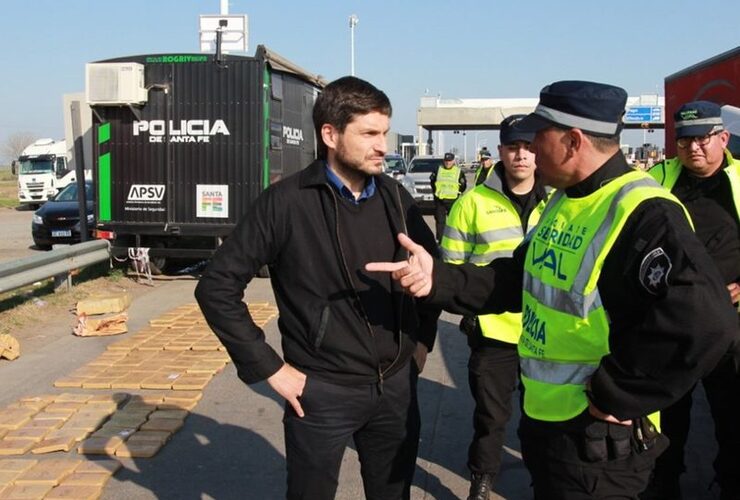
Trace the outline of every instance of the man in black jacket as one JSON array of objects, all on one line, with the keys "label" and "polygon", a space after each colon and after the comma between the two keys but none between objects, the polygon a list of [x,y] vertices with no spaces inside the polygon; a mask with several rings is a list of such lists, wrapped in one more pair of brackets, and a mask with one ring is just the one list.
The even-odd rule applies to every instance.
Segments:
[{"label": "man in black jacket", "polygon": [[[392,107],[386,95],[369,83],[354,77],[344,77],[328,85],[314,104],[313,119],[319,146],[319,159],[300,172],[271,186],[262,194],[215,255],[194,293],[209,324],[227,349],[242,380],[249,384],[264,380],[286,400],[284,422],[288,483],[287,498],[330,499],[335,495],[341,461],[347,442],[353,438],[360,460],[366,498],[370,499],[394,499],[409,498],[418,445],[420,423],[415,381],[435,340],[438,309],[421,310],[386,274],[365,272],[365,261],[407,258],[407,253],[394,238],[399,231],[419,240],[432,254],[437,252],[434,238],[408,192],[382,171]],[[264,264],[268,265],[280,315],[278,326],[282,337],[283,359],[265,341],[263,332],[254,324],[242,299],[245,286]]]}]

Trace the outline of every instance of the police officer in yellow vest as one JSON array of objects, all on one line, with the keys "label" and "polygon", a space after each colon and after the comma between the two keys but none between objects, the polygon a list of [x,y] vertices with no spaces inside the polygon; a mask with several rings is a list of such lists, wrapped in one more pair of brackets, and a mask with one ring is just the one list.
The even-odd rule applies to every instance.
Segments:
[{"label": "police officer in yellow vest", "polygon": [[493,171],[494,164],[492,158],[491,152],[487,149],[481,151],[480,156],[480,165],[475,174],[474,185],[475,187],[483,183]]},{"label": "police officer in yellow vest", "polygon": [[668,444],[649,416],[679,400],[697,381],[709,373],[732,344],[738,328],[737,315],[717,269],[693,232],[682,204],[644,172],[631,170],[619,148],[619,137],[627,96],[623,89],[606,84],[578,81],[559,81],[543,88],[536,109],[516,126],[536,133],[531,148],[536,154],[538,172],[545,183],[557,189],[550,198],[537,226],[510,257],[495,259],[487,266],[441,264],[403,234],[398,238],[412,256],[404,262],[367,264],[366,270],[389,271],[407,292],[462,315],[522,311],[522,332],[518,346],[524,394],[519,434],[524,461],[532,476],[536,499],[636,498],[645,489],[654,461]]},{"label": "police officer in yellow vest", "polygon": [[[671,191],[686,207],[692,219],[697,236],[704,245],[726,284],[733,302],[737,304],[740,293],[740,161],[734,159],[727,149],[730,133],[724,129],[720,105],[706,101],[695,101],[683,105],[675,114],[677,157],[657,164],[648,172],[660,183]],[[719,452],[715,461],[716,480],[720,486],[722,498],[740,499],[740,427],[738,423],[740,412],[740,381],[730,355],[724,358],[713,372],[702,381],[713,417]],[[680,499],[679,477],[684,470],[684,448],[688,435],[693,391],[689,391],[681,400],[663,412],[662,425],[663,431],[670,440],[669,448],[657,461],[652,482],[642,499]]]},{"label": "police officer in yellow vest", "polygon": [[430,182],[434,197],[434,202],[435,234],[439,243],[442,237],[446,218],[453,204],[465,190],[467,185],[465,176],[460,167],[455,164],[455,155],[452,153],[445,153],[442,164],[437,171],[430,174]]},{"label": "police officer in yellow vest", "polygon": [[[534,134],[516,130],[512,125],[525,115],[512,115],[501,122],[499,154],[500,159],[482,184],[464,194],[453,206],[447,220],[441,247],[444,260],[456,264],[469,262],[482,266],[499,257],[510,257],[525,235],[538,221],[547,195],[544,186],[535,175],[535,155],[528,150]],[[492,486],[499,472],[506,427],[512,411],[511,401],[518,382],[518,365],[517,344],[521,330],[521,313],[503,313],[464,318],[460,328],[467,332],[471,354],[468,365],[469,386],[475,403],[473,418],[474,435],[468,451],[468,467],[471,473],[471,484],[468,500],[487,500]]]}]

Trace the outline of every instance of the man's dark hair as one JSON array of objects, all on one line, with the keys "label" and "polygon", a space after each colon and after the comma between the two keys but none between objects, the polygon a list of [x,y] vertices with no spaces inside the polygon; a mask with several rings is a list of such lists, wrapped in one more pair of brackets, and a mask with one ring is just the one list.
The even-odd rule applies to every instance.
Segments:
[{"label": "man's dark hair", "polygon": [[386,94],[368,82],[352,76],[346,76],[329,83],[318,97],[313,108],[313,119],[317,142],[317,158],[326,160],[327,154],[327,147],[324,143],[321,136],[321,129],[324,124],[330,124],[342,133],[355,116],[374,112],[378,112],[389,117],[393,114],[391,104]]},{"label": "man's dark hair", "polygon": [[607,137],[601,136],[597,136],[583,132],[585,136],[586,135],[596,150],[601,153],[607,153],[615,149],[619,149],[620,145],[620,138],[619,133],[613,136]]}]

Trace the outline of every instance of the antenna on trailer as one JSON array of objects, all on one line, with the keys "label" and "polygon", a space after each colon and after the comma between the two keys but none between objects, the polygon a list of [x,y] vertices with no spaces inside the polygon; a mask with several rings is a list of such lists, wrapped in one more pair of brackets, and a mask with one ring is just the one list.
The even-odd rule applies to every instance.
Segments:
[{"label": "antenna on trailer", "polygon": [[224,55],[230,52],[246,52],[248,49],[247,39],[248,31],[248,19],[246,15],[230,15],[221,13],[220,15],[203,15],[199,16],[199,33],[200,51],[206,53],[215,53],[216,64],[223,65]]},{"label": "antenna on trailer", "polygon": [[220,66],[226,66],[223,64],[222,45],[223,34],[223,30],[228,24],[228,20],[224,19],[219,19],[219,26],[216,32],[216,50],[215,57],[216,63]]}]

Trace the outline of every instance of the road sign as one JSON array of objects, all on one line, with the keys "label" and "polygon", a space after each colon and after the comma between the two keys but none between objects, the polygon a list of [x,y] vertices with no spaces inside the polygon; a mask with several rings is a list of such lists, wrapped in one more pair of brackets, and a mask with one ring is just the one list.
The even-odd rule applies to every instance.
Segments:
[{"label": "road sign", "polygon": [[628,106],[624,118],[624,123],[640,123],[644,122],[659,123],[663,121],[663,108],[660,106]]}]

